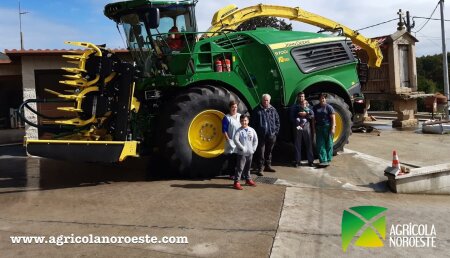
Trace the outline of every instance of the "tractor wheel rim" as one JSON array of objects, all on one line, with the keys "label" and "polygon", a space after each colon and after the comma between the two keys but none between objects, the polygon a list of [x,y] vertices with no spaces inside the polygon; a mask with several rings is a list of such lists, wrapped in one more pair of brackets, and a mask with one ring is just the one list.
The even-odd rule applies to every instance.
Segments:
[{"label": "tractor wheel rim", "polygon": [[202,157],[209,158],[217,156],[223,153],[224,149],[224,137],[222,131],[222,121],[224,114],[217,110],[206,110],[196,115],[192,120],[188,132],[188,138],[191,149],[198,155]]},{"label": "tractor wheel rim", "polygon": [[336,127],[335,128],[335,132],[333,140],[334,143],[336,143],[341,136],[343,132],[343,121],[342,116],[338,113],[336,111],[335,116],[335,123]]}]

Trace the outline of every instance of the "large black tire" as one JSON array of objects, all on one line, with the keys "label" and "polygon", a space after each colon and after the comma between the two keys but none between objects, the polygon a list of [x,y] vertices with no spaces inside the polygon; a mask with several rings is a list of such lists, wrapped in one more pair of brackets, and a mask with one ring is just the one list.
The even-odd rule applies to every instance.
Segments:
[{"label": "large black tire", "polygon": [[[207,158],[201,156],[196,153],[189,142],[188,133],[192,122],[197,115],[206,110],[215,110],[227,114],[229,110],[229,102],[233,100],[239,102],[238,112],[243,114],[247,112],[247,108],[237,95],[223,88],[209,85],[192,87],[174,98],[163,113],[160,126],[160,149],[163,156],[168,162],[173,171],[181,176],[198,177],[212,177],[220,174],[224,161],[223,155]],[[222,137],[221,126],[213,128],[215,137]]]},{"label": "large black tire", "polygon": [[[337,123],[336,131],[334,139],[333,148],[334,156],[339,151],[343,151],[345,144],[348,143],[351,132],[352,121],[351,118],[351,113],[348,106],[342,98],[336,95],[327,92],[328,97],[327,98],[327,103],[331,105],[334,109],[336,113],[336,125]],[[315,105],[319,103],[319,100],[312,100],[313,104]]]}]

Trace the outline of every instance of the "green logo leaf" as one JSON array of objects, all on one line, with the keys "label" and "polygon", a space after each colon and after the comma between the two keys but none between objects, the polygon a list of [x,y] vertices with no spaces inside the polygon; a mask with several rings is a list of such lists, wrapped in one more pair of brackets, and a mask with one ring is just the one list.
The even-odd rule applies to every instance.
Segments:
[{"label": "green logo leaf", "polygon": [[386,235],[386,223],[385,212],[387,208],[375,206],[356,206],[344,211],[343,212],[341,229],[342,245],[343,250],[345,253],[355,236],[359,235],[353,245],[364,247],[380,247],[384,246],[384,242]]}]

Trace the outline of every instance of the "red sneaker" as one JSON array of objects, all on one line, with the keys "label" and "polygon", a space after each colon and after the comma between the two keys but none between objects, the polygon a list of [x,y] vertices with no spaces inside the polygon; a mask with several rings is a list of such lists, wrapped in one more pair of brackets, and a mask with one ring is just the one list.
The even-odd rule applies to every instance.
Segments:
[{"label": "red sneaker", "polygon": [[234,189],[239,190],[243,190],[243,188],[239,182],[235,182],[233,186]]},{"label": "red sneaker", "polygon": [[251,186],[256,186],[256,184],[253,180],[249,179],[250,180],[246,180],[246,185]]}]

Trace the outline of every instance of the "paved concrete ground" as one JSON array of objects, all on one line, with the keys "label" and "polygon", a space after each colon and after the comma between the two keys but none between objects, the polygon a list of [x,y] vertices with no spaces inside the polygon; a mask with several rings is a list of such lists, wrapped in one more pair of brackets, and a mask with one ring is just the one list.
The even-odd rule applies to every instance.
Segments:
[{"label": "paved concrete ground", "polygon": [[[384,182],[383,170],[391,161],[392,149],[397,149],[401,161],[417,165],[429,165],[449,162],[450,136],[417,134],[413,131],[399,131],[390,129],[387,121],[376,126],[382,129],[380,136],[373,134],[353,134],[346,151],[335,157],[331,166],[325,169],[318,169],[306,167],[294,168],[279,162],[278,173],[266,173],[266,176],[280,178],[275,185],[260,184],[255,188],[247,188],[243,191],[233,191],[229,180],[220,178],[199,181],[179,180],[145,181],[145,160],[132,161],[120,166],[67,163],[43,159],[29,158],[10,155],[0,147],[0,236],[1,255],[11,257],[21,256],[74,257],[148,256],[155,257],[190,256],[199,257],[234,257],[238,256],[261,257],[359,257],[368,255],[387,257],[446,257],[450,248],[450,204],[450,196],[404,195],[390,193]],[[346,253],[342,252],[340,234],[341,217],[344,209],[360,205],[376,205],[388,208],[386,216],[388,225],[402,223],[435,224],[437,240],[437,248],[396,248],[384,247],[372,249],[350,246]],[[189,245],[138,244],[81,245],[67,244],[61,247],[50,245],[11,245],[10,235],[41,235],[48,236],[61,234],[123,236],[155,235],[160,237],[174,235],[188,236]]]},{"label": "paved concrete ground", "polygon": [[[142,171],[142,166],[107,167],[100,171],[97,165],[77,165],[38,159],[10,159],[7,164],[1,158],[2,178],[8,180],[5,176],[5,170],[12,170],[21,163],[27,168],[27,174],[17,177],[10,173],[10,183],[3,186],[0,190],[0,240],[3,254],[13,257],[24,255],[55,257],[66,256],[134,257],[213,256],[225,255],[229,257],[237,257],[243,252],[251,253],[254,257],[265,257],[269,255],[277,228],[285,190],[284,186],[263,185],[243,191],[234,191],[228,179],[220,179],[193,181],[187,180],[145,181],[145,175]],[[188,245],[152,245],[148,244],[124,245],[65,245],[61,247],[49,245],[13,245],[8,243],[10,235],[62,235],[60,234],[123,236],[138,236],[147,234],[158,236],[187,236],[189,241]]]},{"label": "paved concrete ground", "polygon": [[375,132],[368,134],[353,134],[348,145],[346,145],[347,148],[365,153],[377,157],[388,160],[392,160],[392,150],[397,150],[400,162],[403,162],[420,166],[426,166],[450,162],[450,156],[449,150],[450,142],[450,135],[422,134],[420,129],[417,128],[401,130],[393,129],[390,126],[391,121],[385,120],[368,123],[380,129],[380,136],[376,136]]},{"label": "paved concrete ground", "polygon": [[[450,209],[448,204],[450,200],[449,196],[399,195],[391,193],[385,193],[363,192],[332,189],[321,189],[289,187],[286,192],[286,196],[278,230],[272,251],[271,257],[448,257],[450,246],[450,217],[447,215]],[[384,247],[374,248],[367,248],[350,246],[345,254],[342,250],[341,239],[341,222],[343,210],[355,206],[367,206],[381,206],[388,209],[386,214],[387,236]],[[398,224],[410,224],[408,223],[434,225],[436,230],[436,248],[389,247],[390,226]]]},{"label": "paved concrete ground", "polygon": [[[380,130],[380,135],[376,132],[368,134],[354,133],[351,138],[346,151],[335,157],[330,167],[323,169],[304,167],[299,169],[286,167],[275,175],[281,179],[276,183],[289,186],[286,191],[285,200],[277,234],[270,257],[360,257],[369,255],[379,257],[447,257],[450,250],[450,219],[447,215],[450,211],[450,196],[408,195],[391,193],[387,187],[383,171],[391,162],[393,149],[397,150],[400,156],[400,162],[422,166],[450,162],[450,135],[424,135],[415,130],[398,130],[390,128],[388,120],[371,124]],[[389,241],[385,241],[385,247],[370,249],[352,246],[344,254],[341,245],[341,220],[343,211],[354,206],[381,206],[387,208],[387,236],[391,225],[413,223],[435,225],[438,240],[436,248],[395,248],[387,246]]]}]

